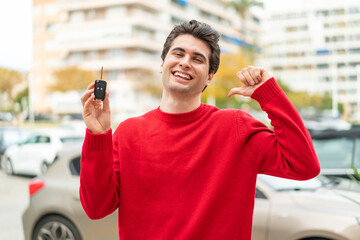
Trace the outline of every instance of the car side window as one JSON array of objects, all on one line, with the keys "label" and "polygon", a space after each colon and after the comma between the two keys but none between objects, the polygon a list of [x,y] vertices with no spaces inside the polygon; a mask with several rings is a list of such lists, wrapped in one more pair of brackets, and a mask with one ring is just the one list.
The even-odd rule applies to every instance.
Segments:
[{"label": "car side window", "polygon": [[257,188],[256,189],[255,198],[262,199],[267,199],[267,198],[264,193]]},{"label": "car side window", "polygon": [[79,157],[81,156],[77,157],[71,160],[69,164],[69,167],[72,175],[79,176],[80,176],[80,161],[81,157]]},{"label": "car side window", "polygon": [[46,136],[38,136],[36,143],[50,143],[50,137]]},{"label": "car side window", "polygon": [[342,168],[349,168],[352,164],[352,157],[354,144],[354,140],[350,138],[342,137],[343,138],[321,139],[313,139],[314,147],[320,163],[321,168],[333,169]]},{"label": "car side window", "polygon": [[356,138],[355,145],[354,163],[353,165],[357,168],[359,169],[360,167],[360,138]]},{"label": "car side window", "polygon": [[29,138],[25,141],[25,144],[29,144],[36,143],[38,138],[38,136],[33,136]]}]

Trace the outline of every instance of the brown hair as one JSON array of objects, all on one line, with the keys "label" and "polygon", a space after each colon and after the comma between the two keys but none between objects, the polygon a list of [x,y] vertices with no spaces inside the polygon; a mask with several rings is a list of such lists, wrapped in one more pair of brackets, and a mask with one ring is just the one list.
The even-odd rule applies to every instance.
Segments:
[{"label": "brown hair", "polygon": [[189,34],[205,42],[209,45],[210,49],[209,64],[209,73],[216,73],[218,69],[220,61],[220,48],[218,42],[220,37],[219,33],[215,30],[208,24],[199,22],[195,20],[192,20],[188,22],[184,22],[179,25],[175,26],[168,36],[164,44],[161,56],[163,62],[169,50],[174,39],[180,35]]}]

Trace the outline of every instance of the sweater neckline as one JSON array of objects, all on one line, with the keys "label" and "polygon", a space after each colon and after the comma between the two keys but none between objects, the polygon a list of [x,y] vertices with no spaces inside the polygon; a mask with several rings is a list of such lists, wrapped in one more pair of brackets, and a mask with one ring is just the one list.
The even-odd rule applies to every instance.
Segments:
[{"label": "sweater neckline", "polygon": [[197,119],[208,109],[209,105],[202,103],[201,104],[197,109],[196,109],[192,111],[184,113],[168,113],[164,112],[160,109],[160,105],[156,110],[157,116],[162,120],[166,122],[178,123],[179,122],[185,122],[192,121]]}]

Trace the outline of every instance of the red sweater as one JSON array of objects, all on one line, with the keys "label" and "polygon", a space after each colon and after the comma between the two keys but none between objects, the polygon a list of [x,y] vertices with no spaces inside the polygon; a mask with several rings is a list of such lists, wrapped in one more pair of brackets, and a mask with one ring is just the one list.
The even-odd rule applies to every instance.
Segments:
[{"label": "red sweater", "polygon": [[80,193],[82,206],[90,218],[99,219],[118,209],[118,217],[119,235],[121,240],[247,240],[251,239],[252,219],[255,192],[256,176],[260,173],[299,180],[309,179],[318,175],[320,168],[310,137],[297,111],[273,79],[269,80],[255,91],[251,97],[258,101],[271,120],[274,132],[241,110],[228,109],[220,110],[215,107],[204,104],[192,112],[181,114],[169,114],[157,109],[149,112],[142,116],[129,119],[120,124],[113,135],[111,130],[104,134],[93,134],[87,130],[81,158]]}]

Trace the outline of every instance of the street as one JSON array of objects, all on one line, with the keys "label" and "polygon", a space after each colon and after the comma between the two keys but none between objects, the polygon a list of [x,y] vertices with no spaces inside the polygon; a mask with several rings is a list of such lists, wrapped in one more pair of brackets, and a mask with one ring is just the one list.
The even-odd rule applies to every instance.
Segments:
[{"label": "street", "polygon": [[24,238],[23,230],[22,225],[22,215],[29,202],[28,184],[31,179],[30,177],[22,176],[9,176],[2,170],[0,170],[0,239],[9,240],[23,240]]}]

